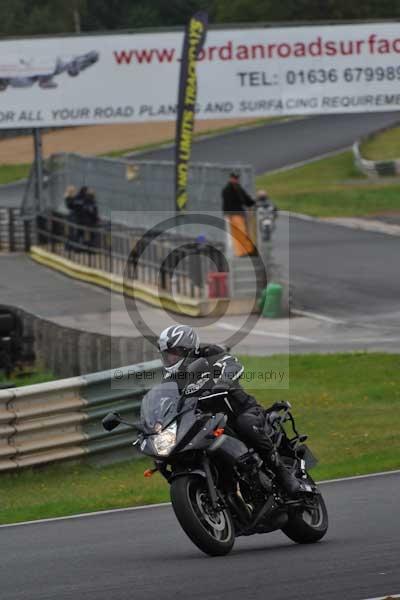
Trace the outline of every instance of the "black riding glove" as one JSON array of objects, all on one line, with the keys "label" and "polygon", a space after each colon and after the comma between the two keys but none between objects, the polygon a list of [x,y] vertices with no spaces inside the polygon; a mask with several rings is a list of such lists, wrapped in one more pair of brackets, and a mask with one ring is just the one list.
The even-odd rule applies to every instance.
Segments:
[{"label": "black riding glove", "polygon": [[230,391],[231,387],[231,382],[229,381],[217,381],[213,386],[211,392],[213,394],[225,392],[227,393]]}]

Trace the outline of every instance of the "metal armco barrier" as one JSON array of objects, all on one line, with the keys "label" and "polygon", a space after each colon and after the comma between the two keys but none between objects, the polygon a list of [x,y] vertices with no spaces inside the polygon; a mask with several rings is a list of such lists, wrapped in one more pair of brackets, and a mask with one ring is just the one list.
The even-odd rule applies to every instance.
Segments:
[{"label": "metal armco barrier", "polygon": [[0,471],[9,471],[74,458],[79,458],[98,453],[118,453],[129,447],[135,435],[130,429],[122,427],[111,433],[104,432],[100,421],[110,410],[120,412],[128,419],[137,418],[143,394],[161,379],[161,364],[159,360],[63,380],[0,391]]},{"label": "metal armco barrier", "polygon": [[18,208],[0,208],[0,251],[17,252],[29,251],[31,240],[31,227],[29,222],[22,219]]},{"label": "metal armco barrier", "polygon": [[362,156],[361,149],[362,142],[373,138],[384,132],[393,128],[393,124],[392,126],[383,128],[366,136],[360,140],[354,143],[352,149],[356,166],[361,172],[369,177],[375,177],[400,176],[400,159],[386,160],[381,160],[375,161],[367,159]]}]

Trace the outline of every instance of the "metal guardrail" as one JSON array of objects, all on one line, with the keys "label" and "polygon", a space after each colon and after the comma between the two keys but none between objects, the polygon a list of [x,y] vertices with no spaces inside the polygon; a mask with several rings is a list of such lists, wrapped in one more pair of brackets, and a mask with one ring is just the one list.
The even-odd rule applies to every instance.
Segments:
[{"label": "metal guardrail", "polygon": [[130,447],[134,434],[131,430],[121,427],[111,434],[104,431],[101,425],[101,418],[111,410],[119,411],[127,418],[136,418],[143,394],[161,379],[161,362],[157,360],[145,363],[68,379],[0,391],[0,471],[11,471],[23,468],[101,453],[111,457]]},{"label": "metal guardrail", "polygon": [[31,240],[31,236],[30,223],[23,220],[20,216],[20,212],[18,208],[9,207],[5,208],[0,208],[0,251],[14,252],[29,251]]},{"label": "metal guardrail", "polygon": [[[400,158],[391,160],[381,160],[375,161],[364,158],[361,152],[361,146],[364,141],[371,139],[394,127],[392,124],[391,126],[382,128],[368,135],[354,143],[352,148],[355,165],[361,172],[369,177],[373,177],[400,176]],[[398,122],[397,124],[394,126],[398,126]]]},{"label": "metal guardrail", "polygon": [[361,155],[360,147],[361,143],[359,142],[355,142],[352,149],[356,166],[361,172],[369,177],[380,177],[400,175],[400,160],[382,161],[374,161],[366,159]]}]

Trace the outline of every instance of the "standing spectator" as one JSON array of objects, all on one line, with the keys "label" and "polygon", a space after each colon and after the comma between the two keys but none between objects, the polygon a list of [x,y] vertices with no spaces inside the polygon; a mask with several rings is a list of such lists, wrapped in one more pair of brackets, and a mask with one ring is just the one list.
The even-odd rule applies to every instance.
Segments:
[{"label": "standing spectator", "polygon": [[228,220],[230,225],[234,248],[234,252],[236,256],[243,256],[255,254],[255,248],[252,241],[249,236],[246,218],[246,207],[254,206],[255,202],[243,188],[240,184],[240,174],[234,170],[230,175],[227,185],[223,188],[222,193],[223,202],[222,209],[224,214]]},{"label": "standing spectator", "polygon": [[85,226],[89,227],[92,229],[89,234],[89,245],[93,247],[96,245],[96,232],[92,230],[97,226],[98,222],[98,210],[95,198],[94,190],[88,188],[85,196],[83,210],[84,208],[84,216]]},{"label": "standing spectator", "polygon": [[75,237],[74,241],[79,245],[83,245],[85,238],[85,232],[84,228],[86,224],[85,206],[88,190],[87,186],[82,186],[76,196],[73,204],[74,216],[77,226],[75,230]]},{"label": "standing spectator", "polygon": [[68,217],[72,216],[73,209],[74,205],[74,200],[76,196],[77,192],[76,186],[70,185],[66,188],[64,195],[64,197],[65,205],[68,211]]},{"label": "standing spectator", "polygon": [[98,219],[98,212],[93,191],[86,186],[82,186],[78,194],[75,199],[74,205],[77,222],[79,226],[77,230],[77,237],[76,241],[81,244],[86,241],[92,244],[94,240],[93,232],[87,232],[85,228],[93,228],[96,226]]},{"label": "standing spectator", "polygon": [[73,242],[75,238],[75,226],[76,222],[75,207],[75,199],[77,194],[77,190],[75,186],[69,185],[66,189],[64,195],[65,206],[66,206],[68,212],[67,219],[69,223],[67,227],[67,231],[66,234],[67,240],[65,243],[65,249],[68,250],[71,248],[71,242]]}]

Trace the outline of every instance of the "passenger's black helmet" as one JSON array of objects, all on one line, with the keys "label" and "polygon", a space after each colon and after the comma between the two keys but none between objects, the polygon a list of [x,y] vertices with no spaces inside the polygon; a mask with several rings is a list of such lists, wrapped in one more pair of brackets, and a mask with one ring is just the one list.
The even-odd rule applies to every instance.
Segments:
[{"label": "passenger's black helmet", "polygon": [[158,347],[160,351],[164,367],[169,373],[175,373],[182,365],[186,358],[190,355],[195,355],[199,348],[200,339],[198,335],[192,327],[184,325],[171,326],[163,330],[160,335],[158,341]]}]

